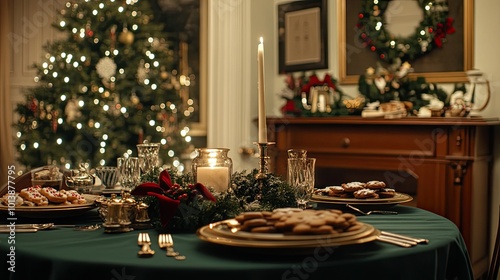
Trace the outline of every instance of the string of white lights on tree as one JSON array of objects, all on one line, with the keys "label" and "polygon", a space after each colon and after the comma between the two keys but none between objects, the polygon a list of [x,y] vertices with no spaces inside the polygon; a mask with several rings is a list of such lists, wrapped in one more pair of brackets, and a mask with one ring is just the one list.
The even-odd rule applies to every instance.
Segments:
[{"label": "string of white lights on tree", "polygon": [[27,90],[25,102],[18,105],[16,110],[20,117],[16,125],[17,131],[18,161],[32,167],[55,163],[69,168],[83,162],[93,166],[114,164],[117,158],[125,153],[132,154],[136,152],[135,145],[144,141],[161,143],[162,150],[160,154],[163,164],[183,169],[180,155],[190,148],[189,117],[194,111],[194,101],[179,94],[180,89],[190,86],[190,76],[178,74],[178,55],[169,37],[163,30],[163,25],[155,20],[148,0],[86,0],[82,2],[67,2],[53,26],[68,36],[64,39],[52,42],[44,46],[46,54],[41,63],[33,65],[37,69],[36,86]]}]

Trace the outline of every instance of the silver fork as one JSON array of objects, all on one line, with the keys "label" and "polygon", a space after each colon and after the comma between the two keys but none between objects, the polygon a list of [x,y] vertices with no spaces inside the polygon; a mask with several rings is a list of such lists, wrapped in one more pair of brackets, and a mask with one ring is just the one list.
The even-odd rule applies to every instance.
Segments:
[{"label": "silver fork", "polygon": [[155,253],[155,251],[150,248],[151,241],[150,240],[149,234],[145,232],[141,232],[138,236],[138,245],[142,247],[138,253],[138,255],[141,257],[149,257],[154,255]]},{"label": "silver fork", "polygon": [[175,251],[173,245],[174,243],[171,234],[159,234],[158,239],[159,247],[162,248],[166,248],[166,256],[173,257],[178,260],[184,260],[186,257],[182,255]]},{"label": "silver fork", "polygon": [[349,204],[346,204],[347,207],[359,213],[364,215],[377,214],[392,214],[397,215],[398,213],[399,212],[393,211],[375,210],[370,210],[372,211],[365,212]]}]

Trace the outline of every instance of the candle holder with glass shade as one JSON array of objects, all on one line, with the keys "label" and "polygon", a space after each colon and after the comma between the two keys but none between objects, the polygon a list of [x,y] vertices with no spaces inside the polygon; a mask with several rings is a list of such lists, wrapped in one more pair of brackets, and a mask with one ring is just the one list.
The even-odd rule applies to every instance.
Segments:
[{"label": "candle holder with glass shade", "polygon": [[230,188],[231,184],[232,165],[233,167],[232,159],[228,157],[229,148],[197,148],[197,155],[192,162],[192,169],[195,181],[202,184],[207,187],[212,187],[215,191],[224,192]]},{"label": "candle holder with glass shade", "polygon": [[478,70],[470,70],[465,73],[467,74],[470,86],[470,91],[469,89],[470,94],[467,98],[470,103],[470,108],[471,114],[474,114],[484,110],[488,104],[490,99],[491,93],[489,81],[483,76],[483,73]]},{"label": "candle holder with glass shade", "polygon": [[449,106],[445,113],[445,117],[465,117],[473,115],[478,115],[479,112],[484,110],[488,104],[491,96],[489,81],[483,77],[483,73],[477,70],[467,70],[467,75],[469,82],[469,86],[467,90],[465,85],[461,84],[449,97]]}]

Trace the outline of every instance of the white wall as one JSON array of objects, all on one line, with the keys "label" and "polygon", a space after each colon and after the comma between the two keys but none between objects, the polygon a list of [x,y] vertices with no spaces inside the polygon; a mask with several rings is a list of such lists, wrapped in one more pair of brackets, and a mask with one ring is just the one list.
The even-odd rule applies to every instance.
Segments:
[{"label": "white wall", "polygon": [[[496,117],[500,116],[498,108],[500,108],[500,100],[497,95],[500,93],[500,52],[497,50],[500,43],[500,38],[497,34],[496,27],[500,25],[500,18],[496,15],[500,8],[500,1],[496,0],[481,0],[475,2],[475,41],[474,62],[475,68],[480,69],[485,73],[491,84],[492,97],[490,103],[482,115]],[[498,213],[500,202],[500,127],[495,128],[495,152],[493,170],[493,183],[492,181],[493,191],[491,197],[491,217],[490,221],[491,229],[490,244],[494,244],[494,239],[498,225],[499,218]]]}]

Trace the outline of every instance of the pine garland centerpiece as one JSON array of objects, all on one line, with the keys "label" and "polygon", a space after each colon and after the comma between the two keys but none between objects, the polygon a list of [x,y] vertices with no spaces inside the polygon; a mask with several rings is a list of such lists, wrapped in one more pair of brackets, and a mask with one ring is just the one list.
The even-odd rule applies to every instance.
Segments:
[{"label": "pine garland centerpiece", "polygon": [[292,187],[278,176],[270,174],[262,181],[256,179],[257,169],[249,171],[239,171],[232,174],[232,187],[225,192],[216,192],[211,188],[195,182],[193,174],[189,172],[180,174],[173,168],[162,170],[156,169],[142,178],[143,183],[133,190],[131,194],[146,202],[149,206],[149,214],[153,224],[158,230],[171,232],[188,231],[193,231],[206,224],[234,217],[245,211],[270,211],[277,208],[296,207],[296,194]]}]

